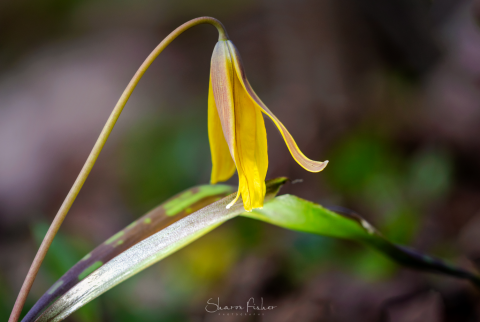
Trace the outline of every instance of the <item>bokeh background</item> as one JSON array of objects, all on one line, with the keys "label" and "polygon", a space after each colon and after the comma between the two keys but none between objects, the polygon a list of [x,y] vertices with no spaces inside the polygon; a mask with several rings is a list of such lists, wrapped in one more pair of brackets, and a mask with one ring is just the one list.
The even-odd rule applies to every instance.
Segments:
[{"label": "bokeh background", "polygon": [[[275,127],[267,120],[270,163],[267,178],[282,176],[300,180],[282,190],[328,206],[341,205],[362,214],[392,240],[446,259],[474,271],[480,264],[480,2],[462,0],[232,0],[121,0],[0,0],[0,320],[6,320],[38,245],[79,171],[117,99],[144,58],[172,30],[189,19],[208,14],[221,20],[242,55],[250,82],[267,106],[283,121],[307,156],[317,160],[331,160],[327,168],[319,174],[308,173],[295,163]],[[230,221],[189,246],[120,285],[69,317],[67,321],[344,321],[447,322],[480,321],[479,294],[467,282],[403,269],[379,254],[356,244],[293,232],[241,217]],[[210,57],[218,35],[213,27],[201,25],[183,34],[161,54],[137,87],[49,253],[33,287],[25,308],[29,309],[51,284],[90,250],[159,203],[186,188],[208,182],[211,167],[207,131],[207,95]],[[221,305],[242,305],[251,297],[278,308],[260,317],[218,316],[204,312],[207,299],[220,297]]]}]

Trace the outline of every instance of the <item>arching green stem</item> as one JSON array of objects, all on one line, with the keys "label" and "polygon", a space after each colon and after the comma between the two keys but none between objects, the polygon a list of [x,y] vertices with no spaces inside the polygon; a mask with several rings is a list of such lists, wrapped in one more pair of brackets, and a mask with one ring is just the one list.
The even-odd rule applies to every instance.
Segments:
[{"label": "arching green stem", "polygon": [[137,71],[127,86],[113,110],[78,176],[50,226],[48,231],[41,244],[24,281],[10,316],[9,322],[17,322],[29,292],[45,256],[56,234],[89,174],[98,157],[116,122],[133,91],[144,73],[160,53],[176,38],[185,31],[196,25],[203,24],[210,24],[216,27],[219,33],[219,40],[228,40],[228,36],[222,23],[215,18],[207,17],[200,17],[189,21],[177,28],[164,39],[152,52],[146,59]]}]

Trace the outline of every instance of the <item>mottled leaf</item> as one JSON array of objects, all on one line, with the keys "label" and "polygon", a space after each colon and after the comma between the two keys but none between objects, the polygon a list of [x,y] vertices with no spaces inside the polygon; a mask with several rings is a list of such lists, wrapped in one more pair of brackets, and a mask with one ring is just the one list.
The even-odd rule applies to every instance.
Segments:
[{"label": "mottled leaf", "polygon": [[57,282],[53,284],[41,298],[36,303],[23,319],[22,322],[34,321],[46,307],[52,303],[79,282],[91,273],[116,256],[137,243],[186,216],[191,213],[200,209],[213,202],[218,200],[235,191],[233,187],[226,185],[203,185],[186,190],[169,199],[151,211],[108,239],[88,254],[63,275]]},{"label": "mottled leaf", "polygon": [[[106,263],[98,261],[94,261],[91,268],[81,276],[81,281],[62,295],[49,307],[43,313],[36,321],[61,321],[76,310],[105,292],[126,279],[132,276],[192,242],[215,228],[226,221],[244,212],[243,203],[241,199],[234,204],[229,210],[225,208],[235,197],[235,193],[228,196],[184,217],[158,232],[144,239],[116,256]],[[281,186],[286,182],[285,177],[267,181],[267,191],[265,199],[266,204],[277,194]],[[118,242],[124,238],[125,234],[118,234],[105,242],[109,245],[124,245]]]}]

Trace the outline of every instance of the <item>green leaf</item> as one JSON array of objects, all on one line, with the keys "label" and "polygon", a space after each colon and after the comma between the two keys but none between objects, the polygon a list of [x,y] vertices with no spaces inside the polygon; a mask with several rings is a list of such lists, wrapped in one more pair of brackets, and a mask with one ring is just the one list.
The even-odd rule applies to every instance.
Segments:
[{"label": "green leaf", "polygon": [[284,228],[326,236],[351,240],[362,243],[379,251],[399,264],[405,266],[416,269],[444,274],[469,280],[480,288],[480,276],[460,268],[453,266],[433,257],[425,255],[408,248],[392,243],[384,237],[371,225],[356,213],[344,209],[334,212],[319,205],[291,195],[282,195],[265,205],[263,209],[256,209],[250,213],[243,213],[242,216],[261,220]]},{"label": "green leaf", "polygon": [[[234,193],[178,220],[162,230],[139,242],[105,263],[97,260],[89,267],[85,277],[77,284],[62,295],[49,307],[43,313],[36,321],[60,321],[84,305],[123,281],[164,258],[209,232],[223,223],[245,211],[241,199],[229,209],[225,207],[236,197]],[[266,204],[277,194],[281,186],[287,181],[284,177],[268,181],[265,199]],[[122,246],[119,241],[124,239],[126,234],[122,231],[111,238],[104,244]],[[51,289],[61,287],[61,279],[55,284],[60,283],[58,286],[54,285]],[[178,203],[173,203],[176,208]],[[184,203],[184,199],[180,203]]]}]

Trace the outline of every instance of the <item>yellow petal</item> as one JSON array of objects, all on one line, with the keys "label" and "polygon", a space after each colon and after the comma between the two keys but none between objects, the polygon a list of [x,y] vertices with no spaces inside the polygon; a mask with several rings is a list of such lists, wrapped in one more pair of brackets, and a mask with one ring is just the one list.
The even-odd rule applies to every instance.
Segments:
[{"label": "yellow petal", "polygon": [[302,153],[291,135],[285,127],[271,111],[266,106],[255,93],[251,87],[246,77],[240,57],[236,48],[231,41],[227,41],[228,46],[232,57],[235,73],[237,74],[243,88],[254,101],[259,108],[272,119],[275,124],[282,135],[292,156],[302,167],[311,172],[319,172],[323,170],[328,163],[328,161],[320,162],[309,159]]},{"label": "yellow petal", "polygon": [[[266,133],[263,118],[261,111],[243,87],[234,69],[231,55],[226,41],[219,41],[216,46],[212,58],[211,73],[212,91],[223,133],[238,171],[239,183],[239,188],[236,199],[228,206],[233,205],[241,195],[245,210],[250,211],[254,208],[262,207],[265,194],[265,180],[268,164]],[[212,137],[215,135],[212,129]]]},{"label": "yellow petal", "polygon": [[238,75],[234,75],[233,84],[235,120],[235,161],[237,168],[239,179],[239,193],[241,194],[245,210],[250,211],[254,208],[262,208],[265,195],[265,180],[268,164],[267,144],[266,133],[263,117],[256,104],[244,89],[239,79]]},{"label": "yellow petal", "polygon": [[219,182],[228,180],[235,172],[235,165],[230,154],[229,148],[225,139],[224,136],[213,93],[212,84],[210,78],[208,101],[208,131],[211,153],[212,162],[211,183],[212,184]]}]

